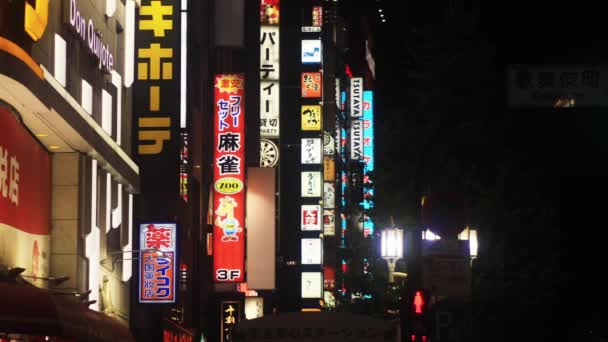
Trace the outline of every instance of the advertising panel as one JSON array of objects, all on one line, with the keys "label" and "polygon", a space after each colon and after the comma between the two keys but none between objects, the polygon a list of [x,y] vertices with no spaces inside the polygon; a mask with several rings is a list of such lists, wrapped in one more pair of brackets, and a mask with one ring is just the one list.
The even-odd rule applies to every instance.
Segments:
[{"label": "advertising panel", "polygon": [[335,180],[335,164],[334,160],[330,157],[325,156],[327,157],[324,157],[324,181],[329,182],[334,182]]},{"label": "advertising panel", "polygon": [[582,107],[596,106],[603,107],[608,106],[608,98],[606,94],[606,85],[608,81],[608,68],[604,65],[523,65],[512,65],[508,67],[507,76],[508,106],[515,108],[529,107],[527,108],[540,107],[550,108],[555,107],[567,107],[571,106]]},{"label": "advertising panel", "polygon": [[261,25],[279,25],[280,21],[280,0],[260,0],[260,17]]},{"label": "advertising panel", "polygon": [[323,192],[324,199],[323,204],[325,209],[331,209],[335,208],[335,184],[332,182],[324,182],[324,194]]},{"label": "advertising panel", "polygon": [[301,272],[301,298],[322,298],[323,292],[322,294],[323,289],[322,272]]},{"label": "advertising panel", "polygon": [[326,209],[323,212],[323,234],[326,236],[335,236],[335,211]]},{"label": "advertising panel", "polygon": [[214,194],[213,198],[214,218],[213,246],[214,256],[214,281],[219,282],[242,282],[244,278],[244,251],[245,243],[244,239],[245,205],[244,201],[245,151],[245,110],[244,106],[245,94],[244,86],[245,80],[243,74],[218,74],[215,78],[214,154]]},{"label": "advertising panel", "polygon": [[322,90],[322,76],[321,72],[301,72],[301,90],[303,98],[320,98]]},{"label": "advertising panel", "polygon": [[313,40],[302,40],[301,45],[301,60],[302,64],[320,64],[322,56],[321,51],[321,39],[315,39]]},{"label": "advertising panel", "polygon": [[280,105],[280,85],[278,81],[260,81],[260,136],[267,138],[278,138],[280,131],[279,111]]},{"label": "advertising panel", "polygon": [[264,81],[271,80],[279,80],[280,71],[279,67],[280,65],[279,30],[279,26],[261,26],[260,35],[260,80]]},{"label": "advertising panel", "polygon": [[335,140],[333,136],[328,132],[324,132],[324,155],[329,156],[333,156],[335,153]]},{"label": "advertising panel", "polygon": [[350,89],[350,102],[351,118],[360,118],[363,114],[362,108],[363,78],[359,77],[351,78]]},{"label": "advertising panel", "polygon": [[321,158],[322,154],[321,147],[321,138],[302,138],[301,141],[301,164],[321,164]]},{"label": "advertising panel", "polygon": [[315,27],[322,27],[323,19],[323,10],[322,6],[313,6],[312,21],[312,26]]},{"label": "advertising panel", "polygon": [[176,269],[175,264],[176,260],[177,238],[177,223],[142,223],[139,225],[140,237],[140,248],[145,251],[140,252],[140,270],[139,303],[175,303],[176,297],[175,287],[176,283]]},{"label": "advertising panel", "polygon": [[264,297],[245,297],[245,309],[244,307],[245,314],[245,319],[249,320],[258,318],[263,316],[264,301]]},{"label": "advertising panel", "polygon": [[350,132],[351,138],[350,140],[351,144],[351,160],[358,160],[363,159],[363,124],[362,120],[351,120],[351,128]]},{"label": "advertising panel", "polygon": [[301,263],[308,265],[320,265],[322,261],[322,242],[320,238],[302,238],[301,241]]},{"label": "advertising panel", "polygon": [[321,197],[322,185],[322,181],[321,172],[313,171],[302,171],[301,174],[301,197]]},{"label": "advertising panel", "polygon": [[[374,170],[374,122],[373,91],[363,91],[363,149],[364,171],[364,176],[363,185],[364,189],[363,200],[363,207],[365,211],[375,206],[373,199],[375,189],[373,183],[374,180],[370,178],[368,174]],[[364,235],[365,237],[374,232],[374,222],[369,219],[366,214],[366,216],[363,223]]]},{"label": "advertising panel", "polygon": [[322,111],[320,105],[302,105],[301,110],[301,131],[320,131],[322,123]]},{"label": "advertising panel", "polygon": [[[133,85],[135,140],[134,150],[137,157],[137,163],[143,171],[141,175],[141,189],[153,189],[158,193],[179,195],[180,185],[179,181],[180,115],[180,26],[180,2],[175,0],[159,2],[150,0],[141,0],[141,7],[137,10],[135,44],[136,81]],[[152,14],[158,11],[161,15]]]},{"label": "advertising panel", "polygon": [[321,205],[301,205],[301,231],[321,231]]},{"label": "advertising panel", "polygon": [[26,268],[25,274],[35,276],[48,276],[48,264],[42,256],[50,254],[50,243],[49,239],[51,210],[51,158],[47,152],[17,120],[15,116],[6,108],[0,105],[0,260],[9,265],[16,265]]},{"label": "advertising panel", "polygon": [[235,326],[241,319],[241,302],[237,301],[222,301],[220,309],[221,329],[221,341],[233,341],[233,336],[232,332]]}]

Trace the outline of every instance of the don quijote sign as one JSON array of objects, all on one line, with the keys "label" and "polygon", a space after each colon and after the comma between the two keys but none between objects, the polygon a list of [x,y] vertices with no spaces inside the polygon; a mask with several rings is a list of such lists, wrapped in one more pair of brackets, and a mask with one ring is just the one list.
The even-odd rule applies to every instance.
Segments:
[{"label": "don quijote sign", "polygon": [[98,61],[98,67],[105,72],[110,73],[112,72],[114,65],[114,56],[110,50],[109,44],[104,42],[102,32],[96,27],[92,17],[87,17],[79,8],[77,0],[69,0],[69,27],[76,33],[78,37],[88,50],[88,51],[96,57]]}]

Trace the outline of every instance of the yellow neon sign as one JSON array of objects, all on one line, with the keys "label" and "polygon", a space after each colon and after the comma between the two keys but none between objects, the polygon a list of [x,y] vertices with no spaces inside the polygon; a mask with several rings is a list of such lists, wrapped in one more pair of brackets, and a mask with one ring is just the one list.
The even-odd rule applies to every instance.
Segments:
[{"label": "yellow neon sign", "polygon": [[48,21],[48,14],[49,0],[36,0],[35,8],[31,6],[28,2],[25,2],[25,14],[24,29],[28,34],[34,41],[38,41],[42,36],[45,32]]}]

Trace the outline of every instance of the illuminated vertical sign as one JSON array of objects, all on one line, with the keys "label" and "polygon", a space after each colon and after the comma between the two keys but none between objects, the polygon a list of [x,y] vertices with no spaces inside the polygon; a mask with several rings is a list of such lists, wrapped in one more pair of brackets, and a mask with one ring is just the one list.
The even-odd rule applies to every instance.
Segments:
[{"label": "illuminated vertical sign", "polygon": [[[373,197],[375,189],[374,188],[373,181],[368,174],[374,171],[374,134],[373,91],[364,91],[363,96],[363,147],[364,175],[363,186],[364,190],[363,199],[363,206],[364,210],[368,210],[374,207]],[[363,225],[365,237],[366,236],[374,232],[374,224],[367,215],[365,215]]]},{"label": "illuminated vertical sign", "polygon": [[260,125],[260,133],[262,137],[278,138],[280,129],[279,118],[280,85],[279,79],[280,71],[280,67],[279,30],[279,26],[262,26],[260,33]]},{"label": "illuminated vertical sign", "polygon": [[301,205],[301,231],[321,231],[321,205]]},{"label": "illuminated vertical sign", "polygon": [[279,116],[280,100],[280,24],[280,0],[260,0],[260,64],[259,68],[260,76],[260,136],[264,138],[279,138],[280,126]]},{"label": "illuminated vertical sign", "polygon": [[189,137],[188,132],[182,131],[180,135],[180,183],[180,195],[185,202],[188,202],[188,189],[189,167]]},{"label": "illuminated vertical sign", "polygon": [[321,164],[322,151],[321,144],[321,138],[301,138],[301,164]]},{"label": "illuminated vertical sign", "polygon": [[134,141],[134,148],[138,164],[143,171],[141,175],[141,186],[145,195],[147,189],[151,189],[167,198],[179,195],[179,158],[180,138],[179,134],[180,114],[180,10],[180,1],[174,0],[153,1],[143,0],[137,12],[135,61],[137,78],[133,85]]},{"label": "illuminated vertical sign", "polygon": [[143,223],[139,225],[140,237],[140,263],[139,303],[174,303],[176,299],[175,285],[176,283],[176,269],[175,265],[176,261],[177,227],[177,223]]},{"label": "illuminated vertical sign", "polygon": [[323,19],[323,11],[322,6],[313,6],[312,15],[312,26],[315,27],[322,27]]},{"label": "illuminated vertical sign", "polygon": [[213,166],[214,170],[214,194],[213,198],[214,220],[213,242],[214,260],[214,281],[219,282],[242,282],[244,278],[244,239],[245,207],[244,198],[245,154],[245,110],[244,105],[245,95],[244,86],[245,80],[243,74],[218,74],[215,78],[214,152]]},{"label": "illuminated vertical sign", "polygon": [[221,328],[221,341],[232,341],[233,339],[232,333],[235,325],[241,320],[241,302],[237,301],[222,301],[220,310]]},{"label": "illuminated vertical sign", "polygon": [[363,122],[359,118],[355,120],[351,120],[350,137],[350,142],[351,160],[358,160],[363,159]]},{"label": "illuminated vertical sign", "polygon": [[320,98],[322,90],[322,76],[321,72],[301,72],[301,92],[303,98]]},{"label": "illuminated vertical sign", "polygon": [[320,105],[301,105],[301,131],[317,131],[321,130],[322,120],[322,110]]},{"label": "illuminated vertical sign", "polygon": [[322,189],[322,181],[321,172],[315,171],[302,171],[301,174],[301,197],[321,197]]},{"label": "illuminated vertical sign", "polygon": [[362,116],[362,102],[363,82],[363,78],[359,77],[351,78],[350,82],[350,109],[352,118],[358,118]]}]

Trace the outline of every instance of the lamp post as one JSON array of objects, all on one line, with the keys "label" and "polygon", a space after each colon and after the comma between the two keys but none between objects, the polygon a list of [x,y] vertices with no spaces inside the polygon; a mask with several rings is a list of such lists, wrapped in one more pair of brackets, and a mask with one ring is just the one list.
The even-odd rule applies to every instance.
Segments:
[{"label": "lamp post", "polygon": [[399,259],[403,257],[403,230],[398,228],[392,227],[383,229],[381,237],[381,254],[382,258],[387,260],[388,268],[388,281],[390,284],[394,283],[394,274],[396,262]]}]

